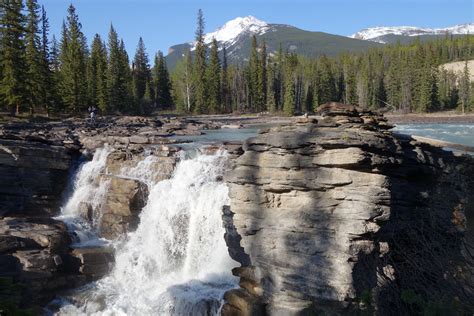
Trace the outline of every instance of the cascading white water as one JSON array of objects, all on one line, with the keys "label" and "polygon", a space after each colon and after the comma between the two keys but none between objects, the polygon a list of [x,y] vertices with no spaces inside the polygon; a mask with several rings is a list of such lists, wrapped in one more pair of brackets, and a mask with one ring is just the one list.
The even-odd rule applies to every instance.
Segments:
[{"label": "cascading white water", "polygon": [[110,182],[105,180],[99,181],[98,175],[104,172],[106,168],[107,157],[112,150],[107,146],[96,150],[92,160],[84,163],[80,166],[74,177],[73,182],[72,194],[64,205],[61,210],[61,215],[57,218],[65,222],[68,226],[70,231],[77,237],[76,244],[84,246],[98,242],[97,233],[97,229],[100,219],[100,212],[93,212],[92,222],[87,221],[81,213],[84,209],[82,203],[86,203],[94,210],[100,210],[101,205],[104,200]]},{"label": "cascading white water", "polygon": [[82,306],[64,306],[58,313],[62,315],[69,314],[130,315],[205,315],[218,314],[224,292],[236,286],[237,280],[231,273],[231,269],[238,264],[230,258],[224,239],[224,229],[222,223],[222,207],[229,203],[228,188],[221,180],[226,161],[226,156],[223,152],[212,155],[200,154],[193,158],[184,159],[179,162],[171,178],[154,184],[150,189],[148,201],[140,216],[140,223],[136,231],[128,234],[126,240],[116,241],[115,266],[109,275],[96,283],[87,295],[88,299]]}]

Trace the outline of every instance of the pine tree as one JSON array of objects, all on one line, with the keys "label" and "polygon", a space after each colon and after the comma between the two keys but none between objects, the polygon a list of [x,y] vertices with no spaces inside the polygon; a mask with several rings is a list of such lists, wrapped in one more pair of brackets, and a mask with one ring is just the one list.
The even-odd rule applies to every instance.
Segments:
[{"label": "pine tree", "polygon": [[348,104],[357,104],[357,92],[356,81],[357,83],[355,71],[352,58],[350,56],[346,56],[344,59],[343,71],[344,83],[345,89],[344,102]]},{"label": "pine tree", "polygon": [[43,97],[44,107],[49,116],[50,111],[55,109],[56,104],[55,100],[56,92],[56,87],[51,69],[49,45],[48,35],[49,33],[49,23],[44,6],[42,6],[41,9],[41,42],[40,53],[41,75],[41,85]]},{"label": "pine tree", "polygon": [[267,98],[267,109],[272,113],[276,112],[277,110],[276,97],[276,64],[274,61],[273,63],[271,59],[267,66],[267,94],[266,92]]},{"label": "pine tree", "polygon": [[60,56],[61,64],[61,80],[60,91],[64,104],[70,112],[78,113],[84,110],[87,106],[87,59],[88,51],[85,37],[81,30],[82,27],[80,23],[74,5],[69,5],[68,12],[67,23],[63,27],[63,39]]},{"label": "pine tree", "polygon": [[151,75],[148,56],[146,52],[145,46],[142,38],[140,37],[137,47],[132,69],[133,79],[133,91],[136,102],[140,103],[145,93],[146,85],[150,80]]},{"label": "pine tree", "polygon": [[232,103],[230,90],[229,79],[228,69],[227,56],[225,45],[223,45],[222,52],[222,60],[221,83],[221,94],[223,106],[223,110],[227,113],[232,112]]},{"label": "pine tree", "polygon": [[283,110],[286,115],[290,116],[294,115],[296,108],[295,93],[295,89],[296,73],[295,71],[297,63],[297,59],[296,55],[292,54],[287,54],[285,61],[285,69],[284,88],[285,86],[284,95],[284,99]]},{"label": "pine tree", "polygon": [[91,49],[91,54],[88,65],[88,86],[90,101],[90,105],[97,106],[104,114],[107,110],[108,99],[107,86],[107,49],[100,36],[101,35],[96,34],[93,41]]},{"label": "pine tree", "polygon": [[129,65],[128,56],[124,48],[123,41],[119,41],[117,33],[112,24],[109,33],[108,41],[109,59],[107,73],[107,87],[108,93],[107,97],[109,105],[108,106],[108,112],[112,112],[116,111],[125,112],[129,111],[131,95],[131,74]]},{"label": "pine tree", "polygon": [[34,113],[36,106],[45,106],[45,96],[47,88],[44,85],[43,67],[41,49],[41,42],[39,26],[39,7],[36,0],[26,0],[28,13],[27,17],[26,36],[25,40],[26,52],[27,76],[28,103],[31,114]]},{"label": "pine tree", "polygon": [[250,101],[250,105],[255,112],[259,112],[261,105],[261,96],[260,98],[261,87],[259,87],[260,80],[259,79],[259,72],[260,66],[258,57],[257,42],[255,34],[252,38],[251,50],[250,54],[248,70],[249,90]]},{"label": "pine tree", "polygon": [[337,99],[336,94],[336,85],[334,76],[331,67],[331,61],[324,54],[320,60],[320,76],[319,80],[320,84],[318,93],[319,97],[319,103],[322,104],[328,102],[334,101]]},{"label": "pine tree", "polygon": [[153,69],[154,73],[153,75],[154,83],[154,90],[155,94],[156,106],[159,109],[170,109],[173,102],[171,95],[172,86],[170,80],[165,58],[160,50],[155,57],[155,64]]},{"label": "pine tree", "polygon": [[202,10],[200,8],[198,12],[197,23],[197,29],[195,35],[196,35],[195,39],[196,43],[195,54],[194,67],[193,82],[195,97],[194,113],[198,114],[207,113],[207,107],[206,80],[206,47],[204,41],[204,30],[205,24]]},{"label": "pine tree", "polygon": [[1,18],[0,24],[2,55],[1,63],[2,73],[2,80],[0,88],[0,92],[4,103],[12,114],[20,114],[22,105],[27,101],[27,89],[25,82],[28,70],[25,59],[25,48],[23,39],[25,35],[25,18],[22,14],[23,5],[22,0],[4,0],[2,4],[4,11]]},{"label": "pine tree", "polygon": [[258,87],[258,99],[259,111],[266,110],[267,98],[267,58],[266,43],[264,42],[262,46],[260,51],[259,62]]},{"label": "pine tree", "polygon": [[60,78],[61,74],[60,73],[60,46],[54,35],[53,35],[51,43],[51,50],[49,56],[49,69],[51,72],[51,89],[49,89],[50,95],[51,108],[56,112],[60,111],[63,107],[61,98],[59,94]]},{"label": "pine tree", "polygon": [[206,84],[207,82],[208,100],[208,104],[210,112],[215,114],[221,112],[221,68],[220,61],[218,55],[218,49],[217,42],[214,37],[212,42],[209,65],[207,69],[207,77]]},{"label": "pine tree", "polygon": [[468,64],[467,59],[464,64],[463,72],[462,73],[459,79],[459,106],[463,114],[468,111],[470,111],[471,102],[470,89],[471,89],[470,84],[470,78]]}]

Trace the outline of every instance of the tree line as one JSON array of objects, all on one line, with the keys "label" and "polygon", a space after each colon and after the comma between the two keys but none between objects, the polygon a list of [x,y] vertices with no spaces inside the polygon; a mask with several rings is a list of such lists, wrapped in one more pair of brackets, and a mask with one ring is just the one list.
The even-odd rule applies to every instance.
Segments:
[{"label": "tree line", "polygon": [[123,42],[111,24],[107,43],[96,33],[90,48],[82,31],[82,27],[74,6],[70,5],[67,12],[67,19],[63,21],[61,37],[59,41],[54,36],[49,40],[49,24],[44,7],[39,7],[37,0],[0,0],[0,83],[0,96],[1,108],[17,115],[23,112],[35,113],[59,113],[76,114],[84,111],[91,106],[96,106],[104,113],[148,114],[156,108],[167,109],[172,107],[171,85],[165,59],[162,53],[158,52],[154,59],[154,66],[150,67],[149,60],[142,37],[139,41],[134,59],[130,61]]},{"label": "tree line", "polygon": [[466,62],[463,73],[448,72],[439,65],[454,61],[466,61],[473,58],[474,36],[455,37],[450,35],[428,42],[415,41],[406,45],[395,44],[369,50],[364,53],[344,53],[334,57],[305,58],[283,49],[268,53],[265,42],[259,43],[253,36],[250,54],[244,62],[228,64],[225,46],[220,47],[214,38],[208,50],[204,36],[205,23],[203,13],[199,9],[194,44],[169,75],[164,55],[159,51],[154,57],[152,68],[142,38],[139,39],[134,59],[130,60],[123,43],[112,24],[106,42],[96,33],[89,48],[74,6],[69,6],[59,42],[54,36],[49,41],[49,25],[45,9],[34,0],[0,0],[0,107],[14,114],[25,112],[78,114],[94,105],[103,113],[148,114],[156,110],[171,110],[183,113],[203,114],[261,112],[283,113],[287,115],[313,111],[321,104],[331,101],[355,104],[372,109],[384,109],[402,112],[424,112],[451,109],[458,109],[464,112],[474,110],[474,89],[469,79],[469,70]]},{"label": "tree line", "polygon": [[[218,46],[216,40],[212,42],[208,59],[205,49],[203,34],[204,22],[201,10],[198,14],[198,24],[194,46],[177,65],[171,75],[173,86],[173,96],[177,109],[182,112],[197,113],[261,112],[265,111],[290,115],[307,112],[314,112],[319,105],[332,101],[342,102],[376,110],[381,109],[407,113],[458,109],[463,112],[474,110],[474,88],[470,82],[467,61],[474,58],[474,36],[467,35],[462,37],[449,35],[427,42],[421,42],[417,39],[406,45],[397,44],[371,49],[363,53],[343,53],[335,57],[322,56],[312,59],[297,55],[281,48],[275,52],[267,52],[265,41],[259,44],[253,35],[250,54],[246,63],[228,65],[225,46],[218,54]],[[462,73],[448,71],[439,65],[454,61],[465,61]]]}]

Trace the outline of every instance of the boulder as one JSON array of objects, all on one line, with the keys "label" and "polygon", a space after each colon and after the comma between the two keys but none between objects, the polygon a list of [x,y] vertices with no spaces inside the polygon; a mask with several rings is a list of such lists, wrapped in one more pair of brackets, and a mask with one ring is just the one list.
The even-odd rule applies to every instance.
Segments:
[{"label": "boulder", "polygon": [[146,203],[148,195],[148,189],[147,185],[137,180],[121,178],[112,176],[110,182],[106,198],[102,207],[102,216],[100,224],[100,230],[101,236],[109,239],[113,239],[121,235],[130,230],[134,230],[137,226],[139,221],[139,214],[141,210]]}]

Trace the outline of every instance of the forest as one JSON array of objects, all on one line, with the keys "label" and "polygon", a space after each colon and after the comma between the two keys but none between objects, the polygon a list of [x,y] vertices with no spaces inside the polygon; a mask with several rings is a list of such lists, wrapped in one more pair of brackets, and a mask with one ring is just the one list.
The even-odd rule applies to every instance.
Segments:
[{"label": "forest", "polygon": [[[284,115],[313,112],[321,104],[332,101],[358,105],[365,108],[403,113],[416,112],[429,112],[455,109],[463,113],[474,110],[474,88],[469,78],[467,63],[474,55],[474,35],[454,37],[450,35],[430,41],[415,40],[407,45],[395,44],[369,50],[365,52],[308,58],[289,52],[282,44],[277,52],[268,52],[264,42],[259,43],[253,36],[250,56],[238,64],[227,62],[226,50],[214,40],[209,49],[204,42],[205,23],[202,11],[198,12],[194,46],[173,69],[168,70],[163,52],[154,53],[152,66],[142,38],[138,41],[135,55],[131,58],[112,24],[106,41],[97,33],[89,46],[74,6],[70,5],[62,27],[61,38],[50,37],[46,10],[34,0],[0,0],[0,111],[16,114],[77,115],[83,113],[91,106],[96,106],[102,114],[133,114],[146,115],[158,112],[168,112],[194,114],[243,113],[267,112]],[[454,61],[465,61],[464,71],[460,74],[447,71],[439,65]]]}]

